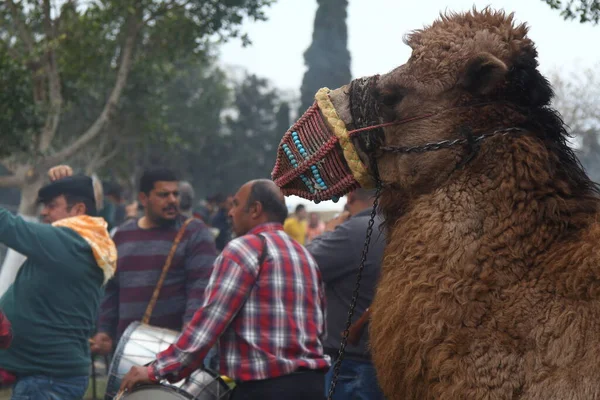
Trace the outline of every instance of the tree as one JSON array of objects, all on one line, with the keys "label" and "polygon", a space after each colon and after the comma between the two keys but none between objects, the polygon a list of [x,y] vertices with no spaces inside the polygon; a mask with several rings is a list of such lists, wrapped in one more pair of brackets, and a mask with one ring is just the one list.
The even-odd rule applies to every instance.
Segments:
[{"label": "tree", "polygon": [[[245,17],[264,19],[263,10],[272,0],[102,0],[81,4],[75,0],[55,1],[7,0],[0,3],[0,43],[12,60],[27,70],[31,84],[31,103],[42,119],[41,126],[28,142],[26,151],[0,160],[12,175],[0,177],[0,187],[20,187],[22,194],[19,210],[22,214],[30,215],[34,214],[36,193],[42,184],[45,171],[54,164],[67,161],[97,142],[118,112],[131,73],[141,68],[152,71],[155,65],[165,65],[161,61],[201,55],[210,42],[240,35],[239,26]],[[78,116],[75,121],[64,121],[67,114]],[[105,145],[107,152],[111,146]]]},{"label": "tree", "polygon": [[351,57],[347,47],[347,27],[346,23],[348,0],[317,0],[318,6],[315,18],[312,43],[304,54],[305,63],[307,70],[304,76],[301,88],[301,96],[300,115],[313,104],[315,93],[322,87],[336,88],[346,84],[351,80],[351,73],[350,69]]},{"label": "tree", "polygon": [[[200,187],[199,182],[207,179],[207,172],[215,169],[219,161],[214,162],[204,170],[198,171],[197,165],[202,163],[204,153],[214,146],[219,144],[217,138],[222,130],[222,114],[230,102],[231,93],[225,73],[216,66],[216,60],[208,58],[203,61],[180,63],[173,67],[171,81],[152,93],[147,94],[132,104],[154,104],[154,107],[130,108],[119,121],[118,133],[133,130],[144,131],[141,135],[128,135],[129,139],[122,146],[122,152],[110,168],[104,168],[102,174],[133,179],[130,186],[135,187],[143,168],[153,165],[162,165],[183,173],[183,178],[191,181],[195,187]],[[125,136],[121,133],[116,136]]]},{"label": "tree", "polygon": [[596,25],[600,20],[600,0],[544,0],[551,8],[561,10],[561,15],[566,20],[572,20],[578,18],[581,23],[591,22]]},{"label": "tree", "polygon": [[233,193],[244,183],[252,179],[269,178],[281,134],[278,127],[284,124],[286,130],[289,126],[289,115],[284,123],[286,106],[280,99],[277,91],[269,85],[268,80],[248,73],[243,79],[235,83],[231,95],[231,105],[224,111],[222,129],[209,137],[202,153],[195,157],[195,162],[190,164],[191,175],[197,178],[195,184],[200,194]]},{"label": "tree", "polygon": [[[180,63],[172,71],[173,77],[168,84],[156,86],[161,88],[141,96],[141,89],[133,91],[139,96],[132,105],[125,94],[121,112],[111,125],[117,137],[130,137],[113,162],[99,170],[101,176],[114,178],[131,179],[129,186],[133,190],[143,169],[151,165],[162,165],[178,171],[183,178],[191,182],[199,197],[221,192],[232,193],[247,180],[269,177],[276,148],[282,132],[288,129],[290,123],[289,106],[279,98],[279,94],[266,79],[246,74],[236,82],[216,65],[216,61],[210,57],[201,62]],[[145,133],[129,136],[123,132],[137,129]],[[83,155],[80,165],[84,165],[89,156]],[[138,109],[135,104],[150,105]]]},{"label": "tree", "polygon": [[275,117],[276,121],[276,131],[282,136],[290,127],[290,104],[282,99]]},{"label": "tree", "polygon": [[39,128],[39,121],[35,107],[30,100],[31,86],[30,78],[25,69],[20,65],[12,60],[3,46],[0,46],[0,104],[2,104],[2,112],[0,112],[0,157],[4,157],[15,151],[22,151],[26,149],[28,141],[30,140],[34,131]]},{"label": "tree", "polygon": [[596,72],[598,68],[592,68],[569,76],[565,76],[555,72],[550,76],[555,92],[553,105],[561,114],[570,131],[574,138],[576,150],[579,158],[586,171],[594,181],[600,182],[600,107],[600,75]]}]

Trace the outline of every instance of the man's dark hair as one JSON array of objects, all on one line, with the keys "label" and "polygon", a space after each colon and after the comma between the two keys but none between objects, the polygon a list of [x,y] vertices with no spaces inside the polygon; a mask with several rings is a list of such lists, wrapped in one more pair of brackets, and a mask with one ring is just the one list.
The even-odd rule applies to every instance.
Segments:
[{"label": "man's dark hair", "polygon": [[260,202],[265,213],[269,218],[269,222],[275,222],[283,224],[288,215],[287,207],[284,198],[282,198],[281,193],[276,190],[272,181],[264,179],[266,180],[258,180],[253,183],[247,202],[246,207],[248,208],[256,202]]},{"label": "man's dark hair", "polygon": [[300,204],[298,205],[297,205],[295,209],[295,213],[301,212],[301,211],[305,210],[306,207],[304,205]]},{"label": "man's dark hair", "polygon": [[152,169],[145,170],[140,180],[140,186],[139,190],[147,195],[154,189],[155,183],[160,181],[173,182],[178,182],[179,180],[176,174],[172,170],[164,168],[154,168]]},{"label": "man's dark hair", "polygon": [[86,215],[93,216],[97,216],[97,211],[96,207],[95,200],[91,199],[87,197],[76,195],[64,194],[67,205],[69,209],[78,203],[83,203],[86,208]]},{"label": "man's dark hair", "polygon": [[226,199],[227,197],[225,194],[221,193],[217,193],[208,199],[208,200],[218,205],[219,204],[223,203]]},{"label": "man's dark hair", "polygon": [[103,184],[104,192],[105,196],[112,196],[120,200],[122,197],[122,188],[118,183],[112,182],[104,182]]}]

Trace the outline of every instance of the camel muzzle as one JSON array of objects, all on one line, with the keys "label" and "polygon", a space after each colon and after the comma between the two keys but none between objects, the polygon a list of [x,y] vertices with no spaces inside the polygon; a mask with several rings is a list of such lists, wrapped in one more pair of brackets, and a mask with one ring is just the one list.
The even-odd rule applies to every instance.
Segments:
[{"label": "camel muzzle", "polygon": [[357,188],[374,188],[376,180],[365,155],[372,150],[374,142],[383,135],[382,129],[376,125],[380,123],[377,116],[378,112],[373,94],[373,89],[379,76],[356,79],[350,84],[333,91],[326,88],[320,89],[315,96],[315,102],[285,134],[279,146],[275,166],[272,172],[272,178],[285,195],[295,195],[317,202],[327,200],[337,201],[340,197]]}]

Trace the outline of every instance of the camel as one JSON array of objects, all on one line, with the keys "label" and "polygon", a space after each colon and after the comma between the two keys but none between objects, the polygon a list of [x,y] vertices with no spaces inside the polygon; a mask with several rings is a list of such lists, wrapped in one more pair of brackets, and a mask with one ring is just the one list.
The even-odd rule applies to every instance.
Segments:
[{"label": "camel", "polygon": [[[559,114],[550,107],[553,92],[548,81],[538,72],[537,52],[525,25],[516,23],[513,14],[487,9],[445,14],[426,28],[411,32],[404,41],[413,51],[407,63],[384,75],[364,79],[361,94],[352,93],[358,85],[349,85],[326,93],[348,130],[380,124],[373,136],[375,149],[368,153],[355,137],[353,141],[367,173],[339,190],[381,181],[380,210],[385,217],[388,241],[369,326],[372,355],[381,387],[388,399],[600,399],[600,225],[598,221],[599,190],[583,170],[567,141],[568,134]],[[404,148],[466,137],[466,144],[416,153],[393,152],[389,148]],[[292,191],[301,195],[298,183]],[[309,168],[300,183],[306,182]]]}]

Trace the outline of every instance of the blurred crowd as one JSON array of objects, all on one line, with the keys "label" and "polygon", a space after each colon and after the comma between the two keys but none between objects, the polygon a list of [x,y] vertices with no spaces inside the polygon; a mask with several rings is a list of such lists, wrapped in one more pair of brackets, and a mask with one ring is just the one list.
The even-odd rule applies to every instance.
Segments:
[{"label": "blurred crowd", "polygon": [[[0,207],[0,242],[27,257],[0,302],[0,385],[13,387],[13,399],[43,400],[52,391],[57,399],[70,400],[81,399],[89,383],[90,354],[112,357],[106,400],[139,390],[153,390],[148,384],[166,386],[202,371],[234,385],[231,400],[325,398],[333,379],[333,364],[336,360],[354,290],[365,235],[374,201],[372,192],[360,188],[348,194],[345,209],[327,221],[301,203],[289,214],[285,198],[273,181],[261,179],[247,182],[233,194],[217,194],[199,202],[190,183],[180,180],[175,172],[164,168],[149,168],[140,178],[136,202],[127,202],[120,186],[77,174],[69,166],[57,166],[48,171],[49,183],[39,190],[40,222],[27,221]],[[360,291],[340,372],[334,399],[382,399],[368,349],[368,317],[383,254],[384,234],[376,229],[363,273]],[[135,329],[166,329],[181,333],[166,350],[153,354],[151,364],[132,366],[128,373],[121,368],[138,363],[126,344],[136,341]]]}]

